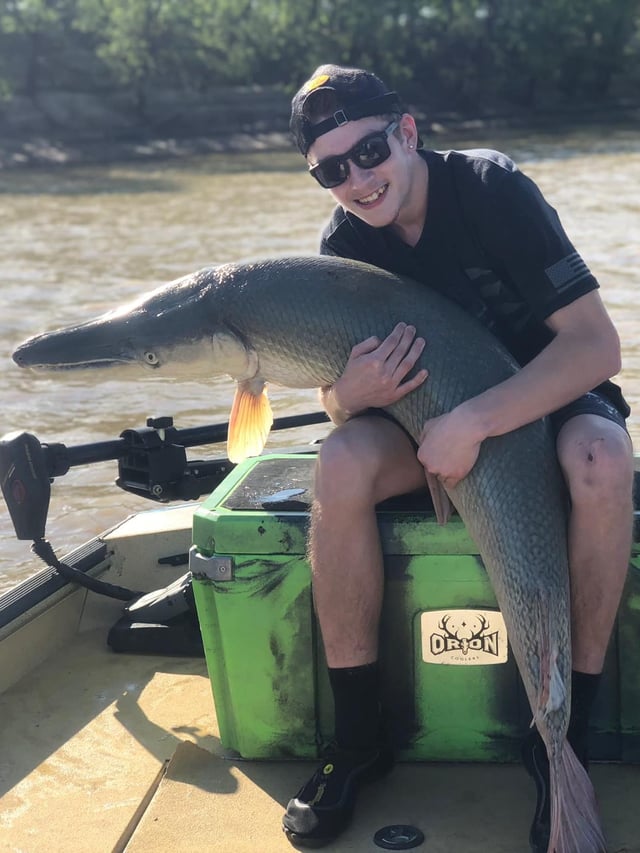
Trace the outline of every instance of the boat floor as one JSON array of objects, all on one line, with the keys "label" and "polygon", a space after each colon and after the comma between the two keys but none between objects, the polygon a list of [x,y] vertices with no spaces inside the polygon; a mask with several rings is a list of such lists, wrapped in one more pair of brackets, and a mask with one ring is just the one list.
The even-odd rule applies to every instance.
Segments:
[{"label": "boat floor", "polygon": [[[210,851],[214,853],[267,853],[292,850],[279,827],[285,804],[313,768],[306,762],[245,762],[226,757],[220,745],[210,687],[203,659],[116,655],[106,647],[104,629],[89,630],[0,696],[0,849],[28,853],[64,851],[148,853]],[[528,829],[533,803],[533,786],[519,765],[399,764],[390,777],[369,787],[360,799],[354,823],[328,851],[376,851],[372,836],[378,828],[391,824],[413,824],[425,832],[424,853],[526,853]],[[595,765],[592,771],[611,853],[640,852],[640,766]]]}]

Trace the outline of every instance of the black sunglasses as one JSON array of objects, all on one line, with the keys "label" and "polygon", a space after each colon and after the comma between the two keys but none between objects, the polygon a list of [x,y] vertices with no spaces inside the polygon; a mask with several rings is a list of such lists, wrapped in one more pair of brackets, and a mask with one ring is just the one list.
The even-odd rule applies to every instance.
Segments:
[{"label": "black sunglasses", "polygon": [[349,176],[349,159],[360,169],[373,169],[388,159],[391,154],[388,138],[398,126],[398,121],[393,121],[383,130],[372,133],[364,137],[348,151],[341,155],[326,158],[310,168],[310,173],[323,188],[334,188],[345,182]]}]

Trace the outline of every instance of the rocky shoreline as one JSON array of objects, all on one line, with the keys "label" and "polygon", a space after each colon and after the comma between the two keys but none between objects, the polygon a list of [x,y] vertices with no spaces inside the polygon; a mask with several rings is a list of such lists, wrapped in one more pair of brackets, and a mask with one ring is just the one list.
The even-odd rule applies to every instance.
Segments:
[{"label": "rocky shoreline", "polygon": [[239,132],[221,136],[199,136],[184,139],[141,136],[137,139],[91,140],[68,140],[53,136],[49,138],[37,137],[27,140],[16,140],[0,139],[0,170],[40,167],[61,167],[75,165],[177,159],[213,153],[260,152],[293,149],[293,144],[288,134],[283,132],[261,133],[243,133]]},{"label": "rocky shoreline", "polygon": [[[293,142],[286,126],[286,119],[281,108],[273,116],[273,129],[265,129],[266,122],[260,120],[253,128],[248,121],[225,121],[226,132],[202,133],[203,128],[210,130],[212,125],[199,121],[192,126],[191,133],[181,122],[180,135],[172,135],[167,127],[154,130],[143,127],[131,128],[120,134],[100,133],[100,127],[93,126],[93,133],[74,135],[67,126],[60,131],[17,134],[4,132],[0,120],[0,171],[24,168],[61,167],[79,165],[178,159],[214,153],[246,153],[293,150]],[[451,115],[427,120],[420,110],[415,110],[421,129],[437,144],[438,138],[472,138],[491,130],[560,133],[567,129],[588,125],[605,129],[613,124],[640,128],[640,104],[616,104],[598,110],[474,117]]]},{"label": "rocky shoreline", "polygon": [[205,96],[187,92],[160,90],[149,93],[144,111],[140,111],[125,92],[99,93],[63,91],[50,91],[31,98],[16,96],[9,101],[0,102],[0,169],[46,166],[57,166],[179,158],[201,154],[286,149],[292,147],[288,126],[290,96],[281,87],[234,87],[213,90]]}]

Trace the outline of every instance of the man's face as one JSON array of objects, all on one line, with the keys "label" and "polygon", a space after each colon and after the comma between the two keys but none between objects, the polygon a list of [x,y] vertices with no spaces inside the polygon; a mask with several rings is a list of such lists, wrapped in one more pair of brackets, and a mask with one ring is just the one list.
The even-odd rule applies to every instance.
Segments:
[{"label": "man's face", "polygon": [[[389,226],[401,215],[410,195],[412,174],[412,159],[408,144],[415,126],[410,116],[406,115],[399,119],[399,129],[387,137],[391,155],[382,163],[371,169],[360,168],[350,159],[348,163],[349,175],[345,182],[329,190],[337,202],[344,208],[374,227]],[[356,121],[351,121],[323,135],[314,142],[307,155],[307,161],[311,167],[328,157],[343,155],[365,137],[373,132],[386,130],[390,122],[382,117],[367,117]]]}]

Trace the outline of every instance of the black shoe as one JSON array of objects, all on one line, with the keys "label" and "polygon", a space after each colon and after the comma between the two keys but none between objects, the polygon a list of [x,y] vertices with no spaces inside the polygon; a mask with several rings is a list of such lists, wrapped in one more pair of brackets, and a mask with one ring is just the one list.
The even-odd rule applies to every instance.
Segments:
[{"label": "black shoe", "polygon": [[526,737],[522,746],[522,758],[526,771],[533,779],[536,785],[537,803],[530,831],[529,842],[532,853],[547,853],[550,835],[550,774],[548,757],[545,745],[539,733],[534,729]]},{"label": "black shoe", "polygon": [[368,751],[350,751],[337,749],[328,756],[324,763],[288,804],[283,820],[284,831],[293,845],[307,847],[321,847],[335,839],[347,826],[353,814],[359,789],[363,785],[381,778],[392,769],[394,762],[393,753],[389,747],[382,746]]}]

